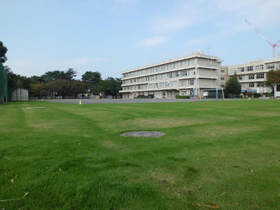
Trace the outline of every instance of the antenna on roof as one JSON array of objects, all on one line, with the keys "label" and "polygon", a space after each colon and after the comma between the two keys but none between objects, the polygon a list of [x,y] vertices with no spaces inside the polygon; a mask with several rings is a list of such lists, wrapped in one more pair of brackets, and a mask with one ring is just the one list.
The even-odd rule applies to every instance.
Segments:
[{"label": "antenna on roof", "polygon": [[208,45],[208,55],[210,55],[210,51],[211,47],[212,46]]}]

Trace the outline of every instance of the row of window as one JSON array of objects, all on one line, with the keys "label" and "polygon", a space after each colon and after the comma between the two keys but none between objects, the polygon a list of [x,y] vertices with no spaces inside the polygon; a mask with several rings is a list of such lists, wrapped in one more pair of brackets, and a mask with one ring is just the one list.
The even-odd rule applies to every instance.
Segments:
[{"label": "row of window", "polygon": [[265,78],[265,77],[264,73],[260,73],[262,74],[254,74],[246,75],[238,76],[239,81],[240,80],[244,80],[249,79],[249,80],[254,79],[261,79]]},{"label": "row of window", "polygon": [[149,76],[132,79],[124,80],[123,79],[122,84],[129,84],[145,82],[150,81],[164,80],[170,78],[174,78],[188,76],[194,76],[196,72],[195,71],[194,69],[190,70],[185,70],[172,72],[168,73],[160,74]]},{"label": "row of window", "polygon": [[149,89],[161,88],[174,87],[178,87],[178,83],[179,84],[182,86],[191,86],[195,85],[195,80],[193,79],[189,80],[183,80],[179,82],[177,81],[164,82],[156,83],[151,83],[148,85],[138,85],[123,87],[122,90],[134,90]]},{"label": "row of window", "polygon": [[251,83],[243,84],[242,85],[242,89],[245,89],[247,87],[245,86],[252,87],[264,87],[264,82],[259,82],[255,83],[253,82],[249,82]]},{"label": "row of window", "polygon": [[[257,71],[262,70],[264,69],[264,65],[262,64],[258,65],[252,66],[239,67],[236,69],[237,68],[232,68],[230,69],[230,73],[233,74],[236,72],[237,73],[246,72],[253,71],[255,69]],[[276,68],[280,68],[280,63],[272,63],[270,64],[266,64],[266,69],[271,70]]]},{"label": "row of window", "polygon": [[194,66],[195,64],[195,59],[188,59],[190,60],[185,60],[172,63],[161,65],[136,71],[128,73],[124,73],[123,75],[124,79],[126,77],[132,77],[137,76],[159,72],[163,71],[176,69],[190,66]]}]

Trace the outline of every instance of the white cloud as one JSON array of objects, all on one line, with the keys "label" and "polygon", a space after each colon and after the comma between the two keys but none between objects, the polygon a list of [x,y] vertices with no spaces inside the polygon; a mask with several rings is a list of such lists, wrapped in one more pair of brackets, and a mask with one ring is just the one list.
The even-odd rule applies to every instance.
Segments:
[{"label": "white cloud", "polygon": [[149,48],[157,46],[170,40],[170,37],[164,36],[154,36],[156,37],[152,37],[141,40],[137,45],[142,48]]}]

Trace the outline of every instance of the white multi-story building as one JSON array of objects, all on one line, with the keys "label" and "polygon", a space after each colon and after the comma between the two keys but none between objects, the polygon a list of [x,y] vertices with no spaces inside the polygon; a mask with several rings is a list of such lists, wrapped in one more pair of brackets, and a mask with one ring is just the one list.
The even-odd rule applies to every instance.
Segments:
[{"label": "white multi-story building", "polygon": [[280,61],[279,54],[275,59],[271,60],[263,61],[265,60],[255,60],[245,64],[236,65],[228,66],[228,76],[232,76],[236,73],[238,80],[241,85],[242,92],[248,91],[246,92],[266,93],[271,92],[271,88],[265,86],[266,76],[267,72],[271,70],[279,69],[280,67]]},{"label": "white multi-story building", "polygon": [[123,98],[148,97],[148,96],[156,98],[175,98],[177,95],[203,97],[203,89],[214,89],[223,87],[227,78],[227,68],[221,68],[221,64],[222,60],[218,57],[202,54],[204,53],[200,51],[188,56],[159,63],[130,70],[123,72],[122,85],[122,90],[119,92],[123,94]]}]

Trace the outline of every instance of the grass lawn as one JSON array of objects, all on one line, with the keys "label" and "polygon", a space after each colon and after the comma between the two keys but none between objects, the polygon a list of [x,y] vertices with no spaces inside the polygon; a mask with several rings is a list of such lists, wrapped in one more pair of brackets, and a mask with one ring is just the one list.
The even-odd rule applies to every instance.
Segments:
[{"label": "grass lawn", "polygon": [[[45,102],[17,102],[0,105],[0,209],[10,210],[81,209],[103,209],[142,210],[212,209],[217,208],[229,210],[268,209],[276,210],[280,208],[280,100],[243,100],[239,101],[211,101],[171,103],[131,104],[69,104]],[[147,130],[164,132],[165,136],[149,138],[142,137],[138,138],[119,136],[120,132]]]}]

